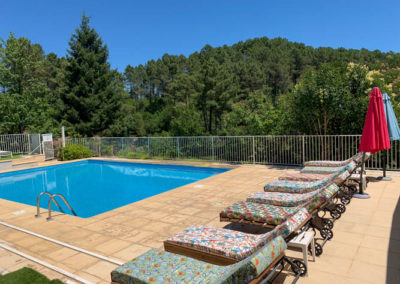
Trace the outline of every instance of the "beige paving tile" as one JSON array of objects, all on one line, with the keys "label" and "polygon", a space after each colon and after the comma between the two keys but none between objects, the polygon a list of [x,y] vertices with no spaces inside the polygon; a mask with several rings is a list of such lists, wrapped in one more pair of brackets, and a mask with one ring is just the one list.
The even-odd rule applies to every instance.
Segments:
[{"label": "beige paving tile", "polygon": [[73,250],[68,248],[62,247],[49,253],[46,256],[56,261],[61,261],[74,255],[78,254],[79,252]]},{"label": "beige paving tile", "polygon": [[106,255],[109,255],[113,253],[121,250],[121,249],[129,247],[129,246],[133,244],[131,242],[119,240],[112,239],[99,245],[95,247],[95,250],[102,253]]},{"label": "beige paving tile", "polygon": [[115,264],[108,263],[103,261],[100,261],[96,263],[85,269],[84,270],[84,271],[101,279],[101,280],[110,282],[111,280],[111,271],[117,267]]},{"label": "beige paving tile", "polygon": [[400,253],[400,241],[387,238],[383,238],[366,235],[361,243],[361,247],[363,247],[375,249],[380,250],[387,251],[390,249],[391,252],[396,252]]},{"label": "beige paving tile", "polygon": [[353,259],[355,256],[358,249],[358,246],[336,242],[334,242],[334,238],[333,240],[326,244],[323,248],[323,254],[327,256],[331,256],[349,259]]},{"label": "beige paving tile", "polygon": [[353,222],[347,222],[341,219],[334,224],[334,226],[333,230],[335,234],[335,232],[340,231],[348,233],[363,234],[367,232],[369,228],[369,225],[365,224],[361,224]]},{"label": "beige paving tile", "polygon": [[363,239],[364,235],[362,234],[355,233],[351,233],[340,231],[336,231],[335,228],[333,229],[334,235],[333,241],[338,242],[346,244],[355,246],[359,246],[361,243]]},{"label": "beige paving tile", "polygon": [[[312,271],[308,277],[301,277],[297,283],[302,284],[319,284],[323,283],[330,284],[347,284],[351,283],[351,278],[341,275],[330,273],[320,271],[316,270],[312,270]],[[291,276],[286,283],[292,283],[288,281],[294,280]],[[358,283],[360,282],[356,282],[354,283]]]},{"label": "beige paving tile", "polygon": [[122,260],[127,261],[133,258],[138,256],[152,248],[144,246],[143,245],[135,244],[133,245],[113,254],[112,256]]},{"label": "beige paving tile", "polygon": [[71,268],[75,270],[83,270],[81,269],[89,266],[97,262],[99,260],[96,258],[85,254],[79,253],[80,254],[73,255],[63,260],[62,259],[62,263]]},{"label": "beige paving tile", "polygon": [[383,238],[391,238],[400,241],[400,228],[390,227],[385,227],[374,225],[370,225],[365,233],[366,235]]},{"label": "beige paving tile", "polygon": [[91,274],[87,273],[83,271],[77,271],[79,272],[74,273],[78,276],[93,283],[101,283],[102,280],[99,278]]},{"label": "beige paving tile", "polygon": [[394,270],[381,266],[369,264],[359,260],[354,260],[350,269],[346,276],[350,278],[356,279],[368,283],[397,283],[395,282],[389,282],[387,278],[393,278],[391,279],[397,278],[393,274],[398,274],[399,270]]},{"label": "beige paving tile", "polygon": [[[297,170],[255,165],[244,165],[229,172],[163,193],[141,201],[86,219],[78,218],[68,215],[57,215],[54,221],[48,222],[43,218],[36,219],[32,217],[35,211],[34,207],[0,199],[0,219],[78,246],[87,249],[92,250],[119,260],[126,261],[141,254],[151,248],[162,248],[163,241],[173,234],[193,224],[206,224],[218,227],[225,226],[229,223],[219,222],[219,211],[233,202],[245,199],[250,193],[262,191],[264,184],[287,172],[295,172]],[[393,220],[393,213],[399,201],[400,193],[400,177],[395,177],[391,183],[371,183],[367,187],[372,199],[366,200],[352,200],[343,216],[336,222],[333,230],[334,238],[325,245],[323,255],[317,258],[316,262],[310,262],[310,276],[300,279],[299,283],[400,283],[396,277],[399,250],[400,228]],[[21,233],[0,227],[0,239],[13,242],[15,246],[94,282],[101,283],[109,283],[111,271],[116,265],[103,262],[86,255],[34,240]],[[27,265],[25,260],[12,256],[0,250],[0,267],[9,261],[15,267]],[[293,278],[290,273],[278,283],[290,283]],[[19,217],[11,213],[25,208],[27,212]],[[193,186],[201,184],[200,188]]]},{"label": "beige paving tile", "polygon": [[393,268],[391,269],[396,269],[400,270],[400,253],[390,252],[373,248],[370,248],[360,247],[356,255],[355,259],[360,260],[369,264]]}]

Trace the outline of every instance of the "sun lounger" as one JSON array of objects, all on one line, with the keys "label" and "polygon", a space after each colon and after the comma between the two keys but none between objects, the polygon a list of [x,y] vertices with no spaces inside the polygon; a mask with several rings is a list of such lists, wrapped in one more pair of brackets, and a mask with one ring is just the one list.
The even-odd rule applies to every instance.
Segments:
[{"label": "sun lounger", "polygon": [[[310,182],[319,181],[326,179],[331,179],[335,183],[339,185],[348,178],[351,173],[353,173],[357,166],[356,162],[352,162],[347,165],[342,167],[332,167],[328,168],[328,172],[324,174],[322,173],[302,173],[304,172],[283,175],[278,178],[279,180],[296,181]],[[332,172],[329,169],[333,169],[333,168],[337,169],[337,172]]]},{"label": "sun lounger", "polygon": [[[273,228],[292,216],[300,209],[308,209],[309,217],[302,225],[304,230],[311,228],[315,231],[318,230],[321,235],[323,242],[321,243],[315,242],[316,255],[322,254],[322,246],[334,236],[332,230],[334,221],[338,219],[344,211],[345,206],[341,204],[335,204],[332,202],[339,191],[339,187],[335,184],[331,184],[317,194],[310,200],[303,203],[299,202],[298,206],[280,206],[262,203],[266,200],[262,196],[255,202],[244,201],[233,204],[220,212],[220,220],[223,221],[249,224]],[[283,200],[285,198],[280,198],[273,202],[269,197],[268,203],[275,203]],[[256,201],[257,196],[250,196],[248,200]],[[328,218],[324,217],[328,211],[332,218]],[[280,193],[264,192],[268,195]],[[317,213],[323,211],[322,217]]]},{"label": "sun lounger", "polygon": [[324,166],[318,167],[305,167],[301,170],[299,171],[302,173],[319,174],[323,174],[327,175],[340,173],[346,171],[350,171],[350,172],[354,171],[357,167],[358,165],[353,161],[348,164],[348,165],[340,167],[322,167]]},{"label": "sun lounger", "polygon": [[[275,273],[279,265],[283,265],[283,261],[288,261],[293,268],[293,262],[288,259],[284,256],[284,252],[287,247],[286,243],[280,235],[270,241],[264,246],[248,257],[238,262],[228,265],[216,265],[192,258],[173,253],[152,249],[128,262],[118,267],[111,272],[111,278],[113,283],[253,283],[259,283],[271,278]],[[296,281],[299,276],[299,269],[295,279]],[[299,268],[294,263],[294,269]]]},{"label": "sun lounger", "polygon": [[[355,161],[358,165],[361,161],[363,153],[359,152],[347,160],[341,161],[330,161],[326,160],[316,161],[308,161],[304,163],[305,168],[306,167],[340,167],[348,165],[350,162]],[[368,159],[371,155],[372,154],[367,152],[366,155],[366,159]]]},{"label": "sun lounger", "polygon": [[304,208],[298,212],[286,221],[269,232],[262,234],[250,234],[227,229],[204,226],[192,226],[173,236],[164,242],[164,247],[166,251],[177,253],[215,264],[223,265],[235,263],[249,256],[265,245],[271,240],[281,235],[286,241],[298,228],[309,216],[308,212]]},{"label": "sun lounger", "polygon": [[3,156],[11,156],[12,159],[13,155],[11,151],[6,151],[0,150],[0,158]]},{"label": "sun lounger", "polygon": [[314,195],[312,199],[302,203],[297,204],[297,206],[279,206],[270,204],[266,204],[258,202],[241,201],[233,204],[220,212],[220,221],[241,222],[259,225],[272,228],[281,224],[290,217],[297,213],[300,209],[305,208],[309,213],[311,215],[319,208],[331,200],[335,194],[339,189],[336,185],[332,184],[320,191],[319,194]]}]

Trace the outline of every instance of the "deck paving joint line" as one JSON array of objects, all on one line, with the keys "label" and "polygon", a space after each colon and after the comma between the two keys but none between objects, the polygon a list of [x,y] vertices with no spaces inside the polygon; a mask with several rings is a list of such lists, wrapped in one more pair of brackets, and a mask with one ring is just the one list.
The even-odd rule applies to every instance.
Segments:
[{"label": "deck paving joint line", "polygon": [[0,224],[7,227],[23,232],[27,234],[32,235],[37,237],[57,244],[62,246],[94,257],[115,264],[119,265],[123,265],[124,263],[120,261],[101,255],[81,248],[74,246],[64,242],[53,239],[37,233],[18,227],[7,223],[0,220]]},{"label": "deck paving joint line", "polygon": [[79,282],[87,284],[93,284],[93,283],[74,274],[60,268],[41,260],[34,257],[25,253],[15,249],[5,244],[1,243],[0,242],[0,247],[13,253],[21,256],[27,259],[37,263],[45,267],[55,271],[68,277]]}]

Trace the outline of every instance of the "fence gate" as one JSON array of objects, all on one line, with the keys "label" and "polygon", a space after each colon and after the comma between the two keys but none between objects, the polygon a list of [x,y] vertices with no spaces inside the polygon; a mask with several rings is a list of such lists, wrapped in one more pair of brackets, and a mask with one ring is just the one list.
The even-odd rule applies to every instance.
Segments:
[{"label": "fence gate", "polygon": [[43,143],[43,151],[45,159],[46,160],[50,160],[54,159],[54,151],[52,134],[43,134],[42,137]]},{"label": "fence gate", "polygon": [[50,160],[54,159],[54,153],[53,142],[51,141],[44,141],[43,143],[43,147],[44,159],[46,160]]},{"label": "fence gate", "polygon": [[41,154],[41,147],[40,138],[40,134],[28,134],[29,136],[29,153],[32,154]]}]

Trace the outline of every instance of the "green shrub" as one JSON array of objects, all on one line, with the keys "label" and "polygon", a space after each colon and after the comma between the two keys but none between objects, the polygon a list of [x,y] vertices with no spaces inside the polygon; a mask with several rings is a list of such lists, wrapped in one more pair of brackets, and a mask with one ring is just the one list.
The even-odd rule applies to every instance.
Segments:
[{"label": "green shrub", "polygon": [[131,159],[149,159],[149,155],[146,153],[134,152],[131,152],[127,153],[125,157]]},{"label": "green shrub", "polygon": [[63,148],[60,148],[58,159],[62,161],[63,161],[86,158],[92,157],[93,155],[89,148],[86,147],[81,145],[68,145]]},{"label": "green shrub", "polygon": [[127,149],[123,151],[122,150],[118,152],[117,156],[120,158],[137,159],[149,159],[149,157],[148,153],[138,152],[133,152],[128,149]]}]

